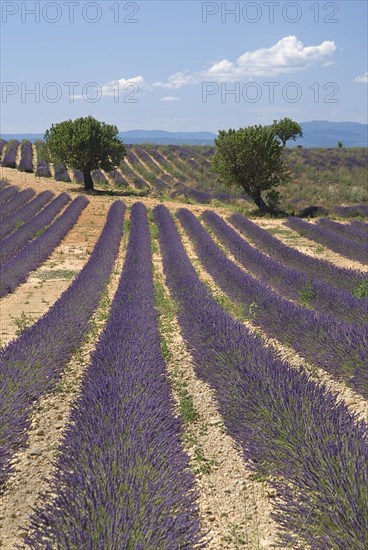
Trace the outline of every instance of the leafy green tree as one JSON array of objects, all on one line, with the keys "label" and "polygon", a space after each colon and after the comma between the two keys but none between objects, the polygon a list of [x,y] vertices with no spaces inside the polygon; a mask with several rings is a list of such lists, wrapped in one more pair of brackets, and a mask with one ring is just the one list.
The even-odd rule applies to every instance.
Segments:
[{"label": "leafy green tree", "polygon": [[339,141],[337,142],[338,148],[342,148],[343,146],[343,142],[341,141]]},{"label": "leafy green tree", "polygon": [[97,121],[91,116],[70,120],[52,125],[50,129],[46,131],[45,138],[47,161],[55,163],[63,163],[69,168],[82,171],[84,175],[85,190],[93,189],[92,171],[98,169],[110,171],[117,167],[125,157],[126,153],[125,146],[118,136],[118,130],[116,126]]},{"label": "leafy green tree", "polygon": [[289,118],[286,117],[278,121],[274,120],[272,126],[274,130],[276,135],[281,141],[284,147],[287,141],[291,139],[295,141],[299,137],[303,137],[302,127],[296,122]]},{"label": "leafy green tree", "polygon": [[[242,188],[254,201],[261,212],[270,212],[274,208],[279,195],[275,189],[280,183],[287,181],[290,174],[283,156],[284,149],[275,135],[273,127],[257,125],[236,130],[232,129],[227,131],[221,130],[215,140],[215,152],[212,166],[213,170],[219,174],[224,183],[230,187]],[[269,197],[262,198],[262,191],[268,191]]]}]

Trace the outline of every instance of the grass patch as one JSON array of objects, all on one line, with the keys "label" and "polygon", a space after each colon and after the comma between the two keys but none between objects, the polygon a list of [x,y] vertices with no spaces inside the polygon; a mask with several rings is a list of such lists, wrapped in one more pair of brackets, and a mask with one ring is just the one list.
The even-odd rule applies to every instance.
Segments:
[{"label": "grass patch", "polygon": [[28,315],[24,312],[22,312],[21,316],[13,320],[17,328],[16,329],[15,333],[17,337],[19,336],[28,328],[34,323],[34,319],[32,316]]},{"label": "grass patch", "polygon": [[364,280],[354,289],[353,294],[355,297],[360,298],[368,298],[368,279]]},{"label": "grass patch", "polygon": [[41,280],[41,281],[59,279],[71,279],[78,274],[78,271],[72,270],[52,270],[48,271],[44,271],[40,272],[37,276],[37,278]]},{"label": "grass patch", "polygon": [[[205,475],[210,473],[214,462],[206,458],[202,447],[198,439],[196,432],[198,424],[199,415],[195,408],[193,397],[188,388],[188,384],[184,377],[179,364],[175,364],[173,369],[169,374],[170,378],[178,403],[178,408],[185,427],[184,442],[187,447],[193,449],[192,462],[192,470],[197,475]],[[156,272],[154,275],[154,280],[156,307],[159,318],[159,327],[161,338],[161,351],[166,362],[175,362],[171,349],[173,333],[173,322],[178,309],[176,303],[172,300],[161,281],[159,274]],[[150,228],[152,239],[151,244],[153,253],[158,253],[158,232],[156,224],[154,224],[152,211],[149,211]],[[202,422],[199,427],[198,433],[202,436],[206,434],[208,429],[207,424]]]}]

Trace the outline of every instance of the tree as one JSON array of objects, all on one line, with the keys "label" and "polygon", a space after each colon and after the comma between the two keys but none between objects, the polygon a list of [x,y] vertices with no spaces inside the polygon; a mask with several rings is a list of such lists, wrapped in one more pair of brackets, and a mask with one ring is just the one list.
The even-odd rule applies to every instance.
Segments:
[{"label": "tree", "polygon": [[93,190],[92,170],[100,169],[110,171],[117,167],[127,154],[124,144],[118,137],[118,130],[116,126],[97,121],[92,115],[84,118],[79,118],[73,121],[69,120],[52,125],[50,129],[46,131],[45,137],[47,161],[55,163],[63,163],[69,168],[82,171],[84,175],[85,190]]},{"label": "tree", "polygon": [[299,137],[303,137],[302,127],[296,122],[289,118],[286,117],[278,121],[274,120],[272,126],[274,129],[276,135],[281,141],[284,147],[287,141],[291,139],[295,141]]},{"label": "tree", "polygon": [[338,148],[342,148],[343,146],[343,142],[341,141],[339,141],[337,142]]},{"label": "tree", "polygon": [[[231,187],[240,187],[251,197],[262,212],[270,212],[275,205],[277,192],[274,188],[289,178],[289,172],[283,157],[284,149],[277,138],[272,127],[257,125],[237,130],[231,129],[227,131],[221,130],[215,140],[215,152],[212,166],[214,171],[220,175],[225,184]],[[270,190],[265,201],[262,197],[262,191]]]}]

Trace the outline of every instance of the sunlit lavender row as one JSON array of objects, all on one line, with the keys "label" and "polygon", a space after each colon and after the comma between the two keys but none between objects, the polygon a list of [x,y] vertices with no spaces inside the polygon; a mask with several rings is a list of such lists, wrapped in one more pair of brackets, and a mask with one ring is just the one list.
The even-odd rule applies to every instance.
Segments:
[{"label": "sunlit lavender row", "polygon": [[52,192],[47,190],[38,194],[31,200],[15,211],[13,216],[3,220],[0,226],[0,239],[3,239],[13,231],[20,227],[36,215],[52,198],[54,196]]},{"label": "sunlit lavender row", "polygon": [[301,253],[296,249],[285,244],[249,219],[237,213],[233,213],[229,219],[234,226],[248,238],[261,250],[278,261],[302,271],[311,276],[316,275],[332,285],[339,288],[346,288],[354,292],[367,277],[365,273],[350,269],[335,266],[330,262]]},{"label": "sunlit lavender row", "polygon": [[340,235],[335,231],[328,229],[323,226],[319,226],[305,221],[296,217],[289,217],[285,224],[287,226],[304,236],[323,245],[347,258],[364,263],[368,263],[368,243],[359,243],[353,240]]},{"label": "sunlit lavender row", "polygon": [[30,548],[78,548],[165,549],[194,548],[199,539],[199,521],[195,502],[196,496],[187,458],[181,447],[182,424],[175,414],[170,385],[166,376],[164,360],[161,353],[154,294],[150,238],[145,207],[139,203],[132,206],[130,238],[123,270],[107,323],[97,345],[83,381],[79,398],[73,408],[69,424],[61,446],[55,475],[51,485],[55,497],[52,502],[47,499],[32,521],[33,533],[26,541]]},{"label": "sunlit lavender row", "polygon": [[159,229],[159,240],[167,283],[179,306],[178,317],[184,337],[192,352],[198,375],[214,389],[221,413],[228,431],[241,446],[250,467],[277,489],[278,499],[274,502],[277,512],[276,517],[282,529],[279,534],[283,548],[306,542],[314,549],[343,548],[362,550],[368,546],[368,518],[366,511],[368,500],[368,463],[367,424],[356,420],[340,402],[323,386],[310,381],[307,375],[275,357],[265,346],[261,339],[249,333],[242,324],[233,320],[210,295],[205,285],[200,282],[191,263],[185,253],[178,233],[167,209],[161,204],[155,208],[155,216]]},{"label": "sunlit lavender row", "polygon": [[366,324],[368,320],[368,299],[354,297],[348,290],[335,288],[314,275],[308,275],[273,259],[259,251],[248,243],[219,216],[215,212],[207,210],[203,215],[203,219],[215,233],[215,234],[225,246],[243,266],[248,271],[285,297],[298,302],[305,307],[311,307],[321,312],[330,313],[349,321]]},{"label": "sunlit lavender row", "polygon": [[54,219],[62,210],[70,200],[70,196],[65,193],[61,193],[40,212],[27,222],[23,224],[13,233],[1,241],[0,260],[2,264],[14,256],[31,240],[40,232],[42,232]]},{"label": "sunlit lavender row", "polygon": [[280,296],[262,282],[251,276],[231,261],[213,240],[195,216],[187,209],[180,209],[177,214],[182,225],[190,237],[200,260],[207,271],[211,274],[215,281],[232,300],[242,305],[246,316],[263,329],[268,336],[273,337],[291,347],[310,362],[325,369],[338,379],[342,379],[366,397],[368,396],[368,386],[362,380],[360,373],[368,363],[368,327],[342,321],[329,314],[322,314],[299,305]]},{"label": "sunlit lavender row", "polygon": [[[52,389],[60,378],[62,371],[76,349],[81,345],[89,326],[89,322],[97,306],[111,274],[117,256],[122,234],[124,207],[120,201],[111,206],[103,231],[87,263],[69,287],[47,312],[47,313],[0,352],[0,415],[2,419],[0,427],[0,487],[11,471],[10,460],[14,454],[27,440],[26,431],[30,426],[29,414],[35,401]],[[85,207],[85,199],[80,198],[79,207]],[[78,206],[74,201],[69,207]]]}]

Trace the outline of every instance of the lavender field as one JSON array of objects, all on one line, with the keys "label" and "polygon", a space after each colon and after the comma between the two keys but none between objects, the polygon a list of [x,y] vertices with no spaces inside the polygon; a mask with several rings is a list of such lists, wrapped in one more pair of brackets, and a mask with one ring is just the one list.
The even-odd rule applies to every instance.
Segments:
[{"label": "lavender field", "polygon": [[0,539],[2,548],[63,549],[231,549],[292,548],[364,550],[368,545],[368,225],[363,216],[346,218],[344,212],[315,220],[254,218],[235,206],[239,198],[207,190],[199,175],[208,169],[210,152],[205,149],[130,147],[126,165],[110,174],[95,171],[96,194],[81,195],[82,173],[69,174],[63,166],[51,167],[22,143],[19,167],[13,167],[14,143],[4,153],[4,180],[0,187],[1,342],[0,359]]},{"label": "lavender field", "polygon": [[[96,189],[122,193],[139,197],[150,197],[183,202],[189,204],[208,204],[214,206],[227,205],[238,206],[250,212],[255,208],[245,195],[225,187],[210,167],[214,148],[209,146],[161,145],[145,144],[141,145],[127,145],[128,154],[124,162],[116,169],[107,173],[96,169],[92,175]],[[367,150],[363,148],[339,149],[320,149],[286,148],[284,154],[293,178],[287,184],[279,188],[282,195],[281,207],[291,214],[296,214],[313,205],[318,197],[318,206],[325,209],[328,213],[339,218],[364,217],[368,216],[366,176],[368,168],[368,157]],[[58,181],[83,185],[84,181],[82,172],[67,170],[63,164],[49,165],[43,154],[43,142],[39,140],[33,145],[25,139],[22,143],[14,140],[8,142],[1,140],[2,167],[35,174],[38,178],[52,178]]]}]

